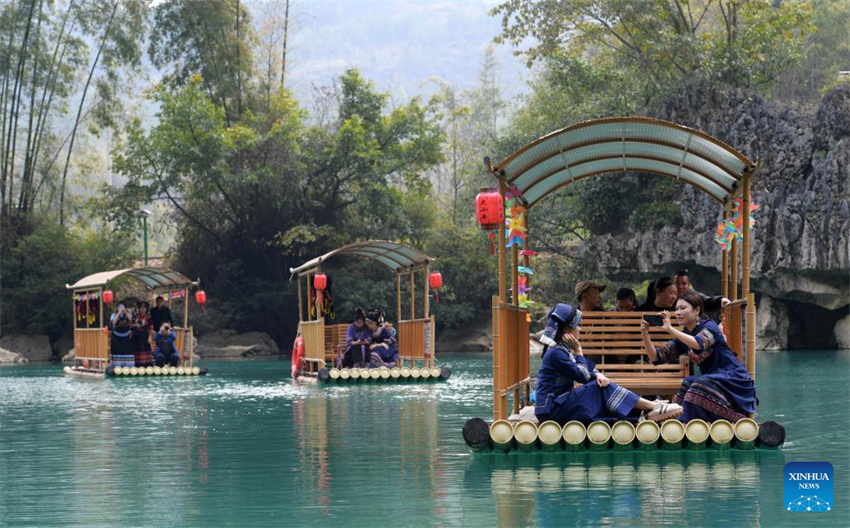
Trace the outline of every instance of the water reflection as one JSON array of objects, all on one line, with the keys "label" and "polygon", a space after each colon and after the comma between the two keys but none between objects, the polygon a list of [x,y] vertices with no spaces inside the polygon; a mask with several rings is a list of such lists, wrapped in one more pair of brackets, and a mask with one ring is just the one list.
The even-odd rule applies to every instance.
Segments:
[{"label": "water reflection", "polygon": [[[772,467],[785,466],[782,451],[746,451],[662,452],[650,453],[624,452],[557,454],[544,453],[503,455],[497,454],[473,457],[467,465],[467,474],[476,476],[466,480],[468,487],[479,486],[475,480],[489,476],[491,493],[496,504],[497,526],[564,526],[581,520],[581,524],[624,525],[655,525],[666,522],[679,523],[685,518],[692,523],[719,526],[760,526],[763,482],[761,467],[767,462]],[[733,509],[718,511],[717,504],[736,505]]]}]

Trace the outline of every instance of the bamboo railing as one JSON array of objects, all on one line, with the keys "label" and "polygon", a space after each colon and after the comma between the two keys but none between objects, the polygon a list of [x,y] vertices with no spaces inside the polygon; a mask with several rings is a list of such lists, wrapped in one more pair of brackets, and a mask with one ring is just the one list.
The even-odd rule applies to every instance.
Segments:
[{"label": "bamboo railing", "polygon": [[498,296],[493,296],[493,332],[494,346],[493,350],[494,372],[494,419],[506,419],[508,415],[508,397],[513,393],[513,413],[519,412],[523,391],[525,392],[525,401],[528,401],[530,387],[529,364],[530,360],[529,347],[529,333],[530,323],[528,310],[517,306],[501,302]]},{"label": "bamboo railing", "polygon": [[325,367],[325,327],[323,317],[317,320],[309,321],[303,321],[300,323],[301,333],[304,343],[304,359],[305,365],[301,372],[314,373]]},{"label": "bamboo railing", "polygon": [[399,366],[403,365],[405,360],[409,360],[413,367],[417,366],[417,361],[421,361],[423,366],[434,368],[434,317],[429,318],[399,321],[398,343],[399,349]]}]

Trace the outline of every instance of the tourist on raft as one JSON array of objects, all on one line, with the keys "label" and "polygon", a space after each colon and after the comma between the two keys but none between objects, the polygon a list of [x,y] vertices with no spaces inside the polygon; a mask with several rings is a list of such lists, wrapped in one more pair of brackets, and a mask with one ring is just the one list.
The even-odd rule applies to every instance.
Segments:
[{"label": "tourist on raft", "polygon": [[164,300],[162,296],[157,296],[155,300],[155,306],[150,312],[153,327],[155,331],[159,331],[164,323],[168,323],[170,327],[174,325],[174,323],[171,311],[168,307],[164,305]]},{"label": "tourist on raft", "polygon": [[131,367],[135,366],[135,345],[132,335],[132,316],[126,308],[125,304],[119,303],[115,312],[110,318],[110,326],[112,333],[110,349],[112,366],[120,367]]},{"label": "tourist on raft", "polygon": [[172,331],[169,323],[163,323],[155,338],[157,347],[154,356],[155,365],[161,367],[167,364],[174,367],[178,366],[181,358],[176,346],[177,335]]},{"label": "tourist on raft", "polygon": [[666,276],[658,279],[648,288],[647,301],[638,307],[637,311],[659,312],[665,310],[675,311],[676,302],[678,295],[678,291],[675,284],[671,278]]},{"label": "tourist on raft", "polygon": [[631,288],[619,288],[616,294],[616,312],[629,312],[634,311],[637,305],[636,294]]},{"label": "tourist on raft", "polygon": [[142,301],[137,304],[132,319],[132,336],[134,343],[135,366],[140,367],[153,366],[153,356],[151,346],[151,338],[154,332],[150,314],[148,313],[149,303]]},{"label": "tourist on raft", "polygon": [[[660,421],[675,417],[682,413],[682,406],[662,401],[651,402],[609,380],[595,368],[595,364],[584,357],[579,339],[582,312],[570,305],[558,304],[550,311],[547,326],[541,339],[545,346],[537,380],[535,415],[540,422],[552,420],[562,425],[572,420],[578,420],[586,424],[598,420],[611,422],[623,419]],[[584,385],[575,388],[577,382]]]},{"label": "tourist on raft", "polygon": [[343,367],[348,368],[363,366],[368,366],[371,360],[371,353],[369,346],[372,341],[372,333],[366,324],[366,315],[363,308],[356,308],[354,316],[354,322],[349,325],[346,338],[346,349],[343,355]]},{"label": "tourist on raft", "polygon": [[677,302],[676,315],[680,324],[684,326],[685,331],[676,330],[671,324],[668,312],[662,312],[663,328],[673,339],[659,347],[655,348],[649,334],[649,326],[646,321],[642,321],[642,336],[645,350],[653,364],[672,363],[677,362],[680,355],[687,354],[700,369],[701,375],[686,377],[673,401],[683,406],[684,410],[679,419],[685,422],[697,418],[712,422],[722,418],[734,423],[751,413],[755,413],[757,408],[756,388],[753,379],[729,347],[723,334],[715,322],[706,318],[702,300],[696,292],[688,291]]},{"label": "tourist on raft", "polygon": [[706,312],[715,312],[730,303],[730,300],[722,296],[709,296],[700,292],[693,290],[690,280],[689,274],[687,270],[679,270],[673,274],[672,279],[676,285],[678,297],[681,297],[686,291],[695,291],[702,301]]},{"label": "tourist on raft", "polygon": [[383,310],[376,308],[369,312],[366,319],[366,323],[371,333],[372,342],[369,346],[371,351],[371,364],[374,366],[394,367],[398,359],[398,346],[395,331],[386,322]]}]

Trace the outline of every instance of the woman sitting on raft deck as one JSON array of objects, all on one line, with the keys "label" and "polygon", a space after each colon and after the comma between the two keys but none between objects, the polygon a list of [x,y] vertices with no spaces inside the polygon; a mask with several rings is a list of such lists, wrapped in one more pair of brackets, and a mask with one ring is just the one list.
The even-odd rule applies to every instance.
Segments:
[{"label": "woman sitting on raft deck", "polygon": [[372,342],[372,331],[366,326],[366,314],[362,307],[355,310],[354,321],[349,327],[347,331],[346,342],[346,349],[343,355],[343,367],[347,368],[358,367],[368,367],[371,360],[371,353],[369,346]]},{"label": "woman sitting on raft deck", "polygon": [[702,300],[697,292],[687,291],[678,300],[676,306],[676,316],[685,329],[685,333],[672,327],[668,312],[662,312],[663,329],[674,338],[658,348],[654,347],[649,334],[649,324],[644,320],[641,324],[645,351],[654,364],[658,364],[678,361],[678,356],[685,354],[700,368],[701,375],[686,377],[673,401],[683,406],[684,410],[679,419],[684,422],[698,418],[710,423],[721,418],[734,423],[757,410],[757,401],[754,381],[747,370],[737,359],[727,343],[725,337],[717,324],[706,316]]},{"label": "woman sitting on raft deck", "polygon": [[[571,305],[557,304],[550,312],[547,326],[541,341],[545,344],[536,392],[535,414],[540,422],[552,420],[562,425],[573,419],[586,423],[598,420],[611,421],[625,419],[661,421],[678,416],[683,410],[680,405],[662,400],[651,402],[612,382],[595,368],[595,364],[584,357],[579,340],[582,312]],[[582,383],[581,387],[575,388],[575,382]]]},{"label": "woman sitting on raft deck", "polygon": [[366,317],[366,323],[371,333],[371,338],[372,342],[370,346],[371,354],[371,362],[372,366],[394,367],[398,359],[398,346],[395,331],[386,323],[384,311],[379,308],[373,308]]}]

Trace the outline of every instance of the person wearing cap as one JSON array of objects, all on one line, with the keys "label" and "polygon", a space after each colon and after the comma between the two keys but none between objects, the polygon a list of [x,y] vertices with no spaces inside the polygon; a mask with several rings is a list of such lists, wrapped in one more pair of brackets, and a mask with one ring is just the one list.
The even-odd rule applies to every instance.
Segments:
[{"label": "person wearing cap", "polygon": [[601,293],[607,288],[604,284],[590,280],[586,280],[578,283],[575,288],[575,293],[579,304],[578,308],[583,312],[596,311],[602,311],[602,298]]},{"label": "person wearing cap", "polygon": [[343,367],[348,368],[354,367],[357,364],[368,364],[371,356],[371,353],[368,348],[372,341],[371,331],[366,324],[366,315],[363,308],[356,308],[354,315],[354,321],[349,325],[346,338],[346,349],[343,355]]},{"label": "person wearing cap", "polygon": [[[575,419],[586,424],[596,420],[612,421],[626,419],[661,421],[678,416],[683,412],[682,405],[660,401],[651,402],[612,382],[595,368],[595,364],[584,357],[579,339],[582,311],[570,305],[558,304],[550,311],[546,329],[540,341],[545,344],[537,381],[535,415],[540,423],[551,419],[561,425]],[[576,388],[576,383],[583,384]]]},{"label": "person wearing cap", "polygon": [[172,314],[169,308],[164,305],[164,300],[162,296],[157,296],[155,300],[155,307],[150,310],[151,323],[155,331],[158,332],[164,323],[168,323],[170,327],[174,325]]}]

